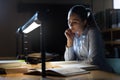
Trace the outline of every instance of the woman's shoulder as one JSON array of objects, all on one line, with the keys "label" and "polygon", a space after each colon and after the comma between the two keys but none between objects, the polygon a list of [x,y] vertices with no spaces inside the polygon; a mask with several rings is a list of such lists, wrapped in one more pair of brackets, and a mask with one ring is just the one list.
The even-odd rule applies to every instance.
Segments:
[{"label": "woman's shoulder", "polygon": [[88,34],[86,35],[89,35],[91,37],[101,37],[102,35],[100,31],[97,27],[89,27]]},{"label": "woman's shoulder", "polygon": [[100,33],[100,31],[98,27],[89,27],[88,32],[89,33]]}]

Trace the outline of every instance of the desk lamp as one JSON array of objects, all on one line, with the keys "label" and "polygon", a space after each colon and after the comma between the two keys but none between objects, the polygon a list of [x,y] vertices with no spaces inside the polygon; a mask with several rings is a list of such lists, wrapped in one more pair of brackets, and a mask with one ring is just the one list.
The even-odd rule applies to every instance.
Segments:
[{"label": "desk lamp", "polygon": [[40,20],[37,18],[39,18],[39,14],[37,11],[32,18],[27,22],[26,23],[26,24],[21,27],[23,33],[26,34],[30,32],[39,27],[40,27],[40,47],[42,58],[41,56],[42,62],[41,63],[42,67],[41,65],[42,69],[42,77],[46,77],[46,75],[45,68],[46,70],[45,61],[45,53],[44,48],[43,44],[44,46],[43,41],[43,36],[42,31],[43,33],[43,28],[42,28]]}]

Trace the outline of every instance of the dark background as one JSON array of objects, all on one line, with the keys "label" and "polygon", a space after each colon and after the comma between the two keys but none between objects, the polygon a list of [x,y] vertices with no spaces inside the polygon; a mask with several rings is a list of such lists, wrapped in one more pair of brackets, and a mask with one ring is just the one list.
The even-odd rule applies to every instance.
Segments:
[{"label": "dark background", "polygon": [[[32,14],[33,14],[37,11],[39,11],[40,17],[41,23],[42,21],[43,35],[43,40],[45,48],[45,52],[58,54],[63,55],[65,50],[66,39],[64,35],[64,31],[68,28],[67,21],[67,15],[69,10],[72,5],[66,5],[58,4],[60,5],[56,4],[58,5],[52,4],[48,5],[44,4],[22,4],[22,3],[18,5],[18,11],[21,12],[28,12]],[[27,34],[24,35],[28,37],[24,37],[24,41],[27,41],[27,44],[24,44],[24,53],[28,54],[33,53],[40,52],[40,44],[41,46],[40,41],[41,40],[40,33],[40,28],[38,28],[33,31]],[[25,48],[28,48],[26,51]]]},{"label": "dark background", "polygon": [[[42,16],[41,17],[42,19],[44,15],[44,20],[47,22],[43,25],[47,25],[45,27],[45,34],[46,50],[47,52],[51,52],[58,53],[62,55],[65,54],[62,52],[64,52],[66,41],[64,34],[65,29],[68,28],[67,23],[67,15],[66,17],[68,10],[69,7],[70,9],[71,5],[80,4],[87,4],[91,6],[95,14],[96,13],[100,11],[103,11],[108,8],[112,8],[112,0],[62,0],[58,1],[54,0],[0,0],[0,38],[0,56],[3,57],[15,57],[16,55],[16,50],[17,46],[16,41],[17,43],[16,36],[17,38],[16,33],[17,29],[22,26],[33,16],[36,11],[40,11],[40,12]],[[27,50],[28,53],[33,52],[38,52],[38,49],[35,47],[38,47],[39,41],[39,29],[37,29],[32,32],[28,34],[27,35],[26,40],[28,40],[30,44],[27,44],[26,47],[30,46],[29,47],[29,50]],[[19,40],[21,41],[20,38]],[[34,42],[35,44],[32,43]],[[19,53],[22,54],[21,52]],[[38,38],[37,36],[38,34]],[[21,47],[20,50],[21,51]]]},{"label": "dark background", "polygon": [[[42,4],[21,4],[23,3],[19,4],[18,9],[21,12],[29,12],[33,13],[34,12],[39,11],[40,16],[39,19],[40,19],[42,23],[42,27],[44,31],[43,32],[44,39],[45,51],[51,53],[56,53],[64,55],[63,54],[65,50],[66,40],[66,39],[64,35],[64,31],[68,28],[67,21],[67,15],[69,10],[73,5],[56,4],[48,4],[50,5]],[[30,45],[31,49],[28,52],[28,54],[32,52],[40,52],[40,28],[37,28],[37,29],[28,34],[26,34],[28,37],[28,41],[32,44]],[[84,5],[87,6],[89,5]]]}]

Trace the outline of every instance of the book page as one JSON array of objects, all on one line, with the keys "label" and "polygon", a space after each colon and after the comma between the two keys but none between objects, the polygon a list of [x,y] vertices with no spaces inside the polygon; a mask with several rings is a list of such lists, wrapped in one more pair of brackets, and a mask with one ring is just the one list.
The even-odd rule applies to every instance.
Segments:
[{"label": "book page", "polygon": [[83,68],[84,69],[89,68],[94,69],[95,68],[96,70],[97,66],[95,65],[93,65],[81,62],[75,61],[63,61],[65,62],[61,61],[63,62],[51,62],[51,65],[56,66],[56,65],[60,67],[65,68],[71,67],[74,68],[72,67],[77,68]]},{"label": "book page", "polygon": [[81,74],[89,73],[90,72],[83,69],[71,67],[67,68],[55,68],[51,69],[53,68],[47,70],[46,72],[48,75],[52,75],[55,76],[53,75],[58,76],[69,76]]}]

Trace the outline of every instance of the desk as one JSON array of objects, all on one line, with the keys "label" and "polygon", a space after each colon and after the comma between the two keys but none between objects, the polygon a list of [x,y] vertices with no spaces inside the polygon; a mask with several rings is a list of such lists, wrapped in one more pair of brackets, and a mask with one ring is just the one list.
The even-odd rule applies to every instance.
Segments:
[{"label": "desk", "polygon": [[[120,80],[120,75],[115,74],[102,71],[98,70],[95,70],[91,71],[89,72],[91,73],[79,75],[67,77],[61,77],[51,76],[47,76],[46,79],[42,79],[42,77],[37,75],[26,75],[22,73],[12,74],[0,75],[0,80]],[[33,68],[37,67],[36,68],[40,66],[41,65],[32,65]],[[47,66],[48,67],[51,65]],[[48,62],[47,64],[49,64]]]},{"label": "desk", "polygon": [[[46,80],[120,80],[120,75],[118,75],[106,72],[97,70],[94,70],[93,72],[92,70],[90,74],[84,74],[75,76],[67,77],[58,77],[48,76],[47,75]],[[29,75],[25,75],[21,73],[17,73],[19,74],[14,74],[0,75],[0,80],[43,80],[41,76]]]}]

